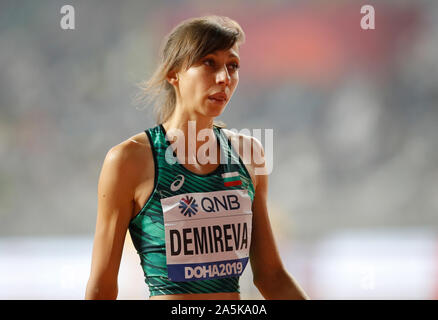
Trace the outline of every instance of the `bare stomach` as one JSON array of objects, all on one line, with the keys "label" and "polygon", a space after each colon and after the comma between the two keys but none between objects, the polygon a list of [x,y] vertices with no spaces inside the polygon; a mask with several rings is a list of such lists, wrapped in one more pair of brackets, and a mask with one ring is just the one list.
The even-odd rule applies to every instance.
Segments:
[{"label": "bare stomach", "polygon": [[240,300],[240,294],[237,292],[225,292],[223,293],[215,293],[187,294],[179,294],[163,295],[159,295],[150,297],[151,300]]}]

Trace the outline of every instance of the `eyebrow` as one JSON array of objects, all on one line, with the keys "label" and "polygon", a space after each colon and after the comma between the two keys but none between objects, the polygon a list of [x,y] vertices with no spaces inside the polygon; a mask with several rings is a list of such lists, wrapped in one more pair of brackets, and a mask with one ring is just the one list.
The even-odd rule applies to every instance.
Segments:
[{"label": "eyebrow", "polygon": [[[237,55],[233,53],[231,53],[230,52],[229,57],[234,57],[238,59],[239,61],[240,59],[241,58]],[[217,56],[218,54],[214,52],[213,52],[211,53],[210,54]]]}]

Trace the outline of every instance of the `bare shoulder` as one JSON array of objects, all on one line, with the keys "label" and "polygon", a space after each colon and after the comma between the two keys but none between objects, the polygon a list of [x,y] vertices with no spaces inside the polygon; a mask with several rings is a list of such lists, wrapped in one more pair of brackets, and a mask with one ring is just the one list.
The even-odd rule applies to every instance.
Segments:
[{"label": "bare shoulder", "polygon": [[122,171],[126,178],[132,182],[132,186],[135,192],[136,187],[143,181],[154,175],[154,166],[152,148],[145,132],[142,132],[132,136],[116,145],[111,148],[106,155],[105,162],[110,162],[114,168],[118,168]]},{"label": "bare shoulder", "polygon": [[149,156],[152,157],[152,151],[151,146],[145,132],[143,132],[132,136],[116,145],[111,148],[108,153],[111,157],[116,157],[120,161],[127,167],[134,167],[144,162]]},{"label": "bare shoulder", "polygon": [[256,175],[257,170],[256,169],[264,166],[264,159],[260,162],[260,157],[264,158],[264,152],[263,147],[260,141],[256,138],[252,136],[239,132],[223,128],[223,131],[231,142],[233,147],[236,151],[238,150],[239,155],[247,168],[252,178],[255,187],[257,186],[258,180],[258,175]]},{"label": "bare shoulder", "polygon": [[239,150],[239,154],[245,164],[248,163],[256,167],[263,166],[258,160],[255,156],[264,156],[264,152],[263,147],[260,141],[256,137],[244,134],[244,133],[231,130],[223,128],[222,130],[231,141],[233,146],[235,150]]}]

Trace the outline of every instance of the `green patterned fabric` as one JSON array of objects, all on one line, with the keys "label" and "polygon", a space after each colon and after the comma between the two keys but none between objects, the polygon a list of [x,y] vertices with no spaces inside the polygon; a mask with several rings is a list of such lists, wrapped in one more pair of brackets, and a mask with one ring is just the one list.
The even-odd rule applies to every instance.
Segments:
[{"label": "green patterned fabric", "polygon": [[[167,294],[196,293],[239,292],[239,277],[232,277],[216,279],[187,281],[188,282],[175,282],[168,279],[166,260],[165,233],[163,214],[160,199],[181,194],[224,190],[243,189],[247,190],[252,202],[255,190],[249,174],[239,155],[235,151],[225,133],[218,127],[213,127],[217,140],[220,144],[222,158],[221,163],[214,172],[203,175],[195,174],[179,163],[170,164],[166,161],[165,153],[170,144],[167,139],[165,130],[162,124],[145,130],[151,144],[154,156],[155,166],[155,173],[154,190],[139,213],[130,221],[129,232],[135,247],[140,257],[140,261],[151,296]],[[223,173],[236,171],[240,174],[241,185],[231,186],[224,186]],[[184,175],[184,184],[176,191],[171,191],[170,187],[178,175]]]}]

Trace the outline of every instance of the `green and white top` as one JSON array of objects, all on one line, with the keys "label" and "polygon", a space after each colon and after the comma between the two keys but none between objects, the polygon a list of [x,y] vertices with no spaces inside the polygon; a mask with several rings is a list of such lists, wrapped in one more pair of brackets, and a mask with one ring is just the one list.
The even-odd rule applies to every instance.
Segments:
[{"label": "green and white top", "polygon": [[247,265],[251,239],[252,217],[252,205],[255,190],[250,176],[244,164],[221,128],[213,126],[216,139],[220,146],[221,162],[213,172],[203,175],[192,172],[180,164],[173,151],[176,162],[172,164],[166,161],[166,151],[172,153],[172,147],[168,141],[164,127],[161,124],[145,130],[151,144],[155,166],[154,190],[141,210],[130,222],[129,231],[134,245],[140,257],[140,261],[151,296],[166,294],[239,292],[239,278]]}]

